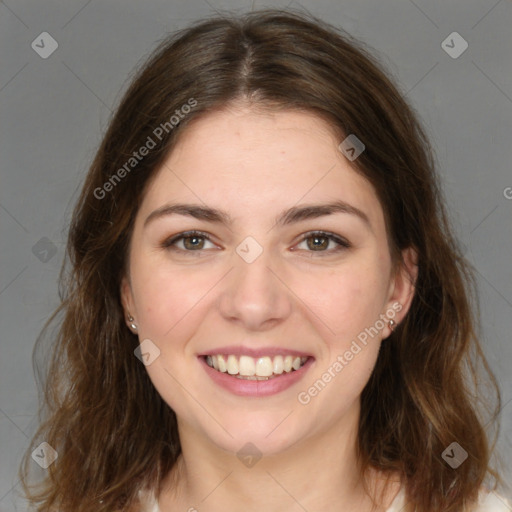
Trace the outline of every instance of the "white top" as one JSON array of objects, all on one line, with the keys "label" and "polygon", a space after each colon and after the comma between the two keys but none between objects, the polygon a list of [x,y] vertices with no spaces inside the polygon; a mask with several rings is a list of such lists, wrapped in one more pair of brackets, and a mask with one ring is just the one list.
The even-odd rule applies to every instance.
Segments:
[{"label": "white top", "polygon": [[[482,488],[479,497],[478,507],[472,512],[512,512],[512,503],[508,500],[500,496],[493,492],[488,492]],[[395,498],[393,502],[386,512],[401,512],[404,506],[406,505],[404,488],[402,488]],[[141,491],[141,499],[146,501],[146,508],[145,512],[160,512],[157,500],[154,495],[148,495],[144,496]]]},{"label": "white top", "polygon": [[[482,489],[479,495],[478,507],[472,512],[512,512],[512,503],[509,501],[493,492],[487,492],[486,490]],[[400,512],[406,504],[404,488],[402,488],[395,498],[393,502],[386,512]],[[157,504],[155,509],[150,509],[150,512],[160,512]]]}]

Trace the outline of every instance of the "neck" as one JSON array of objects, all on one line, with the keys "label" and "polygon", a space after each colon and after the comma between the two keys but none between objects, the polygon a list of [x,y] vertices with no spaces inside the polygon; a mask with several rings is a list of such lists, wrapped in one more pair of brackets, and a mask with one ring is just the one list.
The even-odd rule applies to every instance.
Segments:
[{"label": "neck", "polygon": [[[251,467],[244,465],[235,454],[221,449],[199,433],[182,425],[179,427],[182,452],[174,468],[165,480],[163,490],[159,498],[160,512],[205,510],[209,512],[228,512],[243,509],[247,511],[261,511],[276,512],[284,510],[296,510],[339,511],[341,503],[345,512],[373,510],[371,498],[365,492],[357,457],[357,430],[359,415],[359,407],[355,407],[337,424],[333,424],[329,429],[291,446],[275,455],[264,456]],[[385,510],[398,490],[396,483],[387,495],[385,506],[373,509],[380,512]]]}]

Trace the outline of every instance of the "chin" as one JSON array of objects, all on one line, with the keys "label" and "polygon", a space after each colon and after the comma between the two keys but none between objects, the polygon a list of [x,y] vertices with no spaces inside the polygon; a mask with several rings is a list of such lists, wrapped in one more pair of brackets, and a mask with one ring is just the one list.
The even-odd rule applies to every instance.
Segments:
[{"label": "chin", "polygon": [[265,456],[275,455],[285,451],[298,442],[302,436],[291,422],[284,420],[289,412],[278,417],[273,414],[263,418],[260,413],[256,419],[253,415],[246,416],[246,421],[229,421],[225,418],[225,423],[228,434],[221,428],[211,431],[211,423],[209,427],[210,432],[205,432],[212,442],[222,449],[231,453],[237,453],[238,457],[251,450],[253,444],[255,453]]}]

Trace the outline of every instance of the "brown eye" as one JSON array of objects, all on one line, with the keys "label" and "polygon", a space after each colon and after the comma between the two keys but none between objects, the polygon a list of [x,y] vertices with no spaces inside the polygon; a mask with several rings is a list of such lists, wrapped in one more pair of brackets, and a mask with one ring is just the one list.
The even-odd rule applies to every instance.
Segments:
[{"label": "brown eye", "polygon": [[[204,249],[205,242],[210,240],[208,234],[201,232],[189,232],[181,233],[164,241],[161,245],[162,248],[185,252],[192,252],[199,251]],[[177,244],[183,240],[183,247],[178,247]]]},{"label": "brown eye", "polygon": [[[301,243],[306,242],[307,249],[311,252],[324,253],[329,253],[337,252],[350,247],[349,242],[331,233],[323,232],[312,232],[303,237]],[[332,250],[328,250],[329,246],[332,242],[335,246]]]},{"label": "brown eye", "polygon": [[202,237],[195,235],[192,236],[182,237],[186,249],[202,249],[204,245],[204,239],[202,239]]}]

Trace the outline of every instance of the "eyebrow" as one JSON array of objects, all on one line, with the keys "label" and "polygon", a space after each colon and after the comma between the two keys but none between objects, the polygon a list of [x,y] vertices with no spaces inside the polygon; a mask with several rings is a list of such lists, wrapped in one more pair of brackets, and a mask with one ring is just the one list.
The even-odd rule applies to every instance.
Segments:
[{"label": "eyebrow", "polygon": [[[373,231],[368,216],[361,210],[343,201],[339,200],[331,203],[296,206],[290,208],[284,211],[275,218],[275,224],[279,226],[284,226],[310,219],[313,219],[337,213],[343,213],[352,215],[363,221],[371,231]],[[145,220],[143,226],[145,227],[151,222],[166,216],[175,215],[179,215],[191,217],[200,220],[227,225],[233,225],[233,220],[227,212],[219,209],[204,206],[197,204],[190,204],[179,203],[175,204],[167,204],[153,211]]]}]

